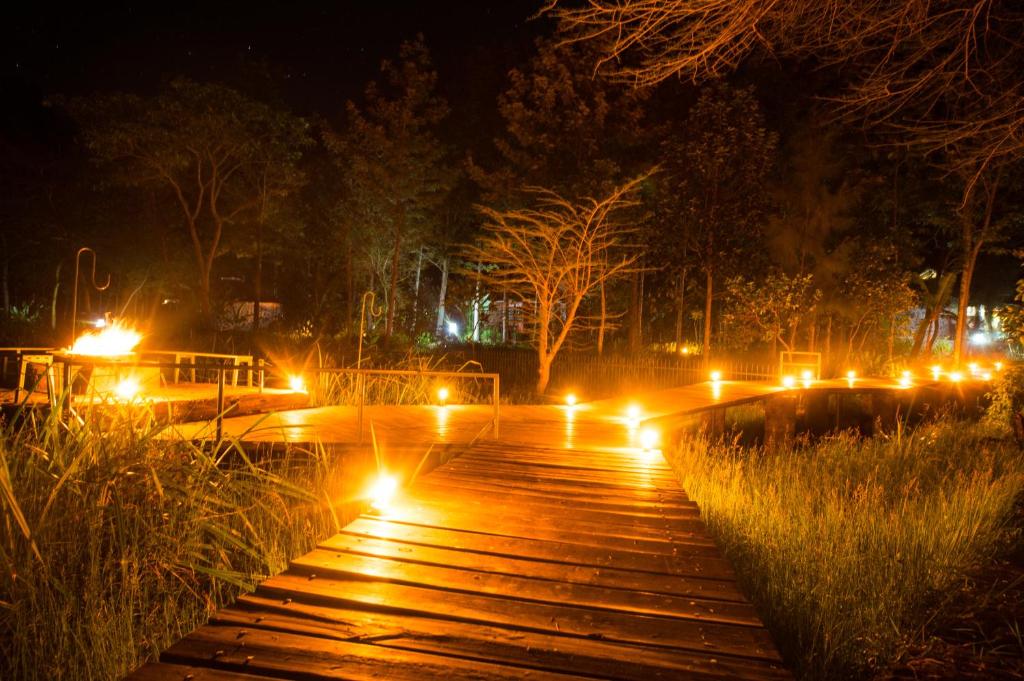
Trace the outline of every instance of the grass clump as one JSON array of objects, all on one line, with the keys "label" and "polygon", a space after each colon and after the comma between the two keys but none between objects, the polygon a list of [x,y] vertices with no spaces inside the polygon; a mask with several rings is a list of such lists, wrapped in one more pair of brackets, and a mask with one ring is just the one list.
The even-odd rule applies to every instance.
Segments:
[{"label": "grass clump", "polygon": [[16,426],[6,425],[0,434],[0,679],[118,679],[203,621],[208,613],[263,577],[285,568],[288,559],[307,550],[336,526],[329,500],[336,479],[323,452],[293,452],[262,463],[251,462],[236,444],[207,449],[163,437],[158,429],[118,422],[101,431],[88,425],[65,425],[53,417],[40,421],[27,416]]},{"label": "grass clump", "polygon": [[973,571],[989,563],[1015,531],[1011,522],[1024,485],[1024,455],[1011,439],[994,436],[990,426],[941,419],[906,432],[866,439],[843,433],[805,446],[769,451],[686,438],[668,455],[685,489],[700,506],[709,527],[736,568],[745,589],[775,637],[783,655],[802,679],[864,678],[885,669],[939,616],[958,586]]}]

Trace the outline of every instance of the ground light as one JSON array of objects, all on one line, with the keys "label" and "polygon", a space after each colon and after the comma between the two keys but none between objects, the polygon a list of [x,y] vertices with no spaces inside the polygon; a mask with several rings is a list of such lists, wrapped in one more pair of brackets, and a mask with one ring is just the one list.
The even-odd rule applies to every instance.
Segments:
[{"label": "ground light", "polygon": [[857,376],[856,372],[854,370],[850,370],[846,372],[846,378],[848,383],[848,387],[853,388],[855,380]]},{"label": "ground light", "polygon": [[136,397],[140,390],[139,382],[133,378],[126,378],[117,384],[114,391],[118,398],[126,401],[130,401]]},{"label": "ground light", "polygon": [[437,394],[438,399],[441,406],[445,406],[447,401],[449,397],[449,388],[443,386],[438,389]]},{"label": "ground light", "polygon": [[783,387],[788,388],[793,388],[796,383],[794,376],[788,375],[783,377],[781,382]]},{"label": "ground light", "polygon": [[304,393],[306,390],[303,377],[300,375],[291,375],[288,380],[289,386],[292,391]]},{"label": "ground light", "polygon": [[577,396],[573,393],[568,393],[565,397],[565,404],[571,408],[577,404]]},{"label": "ground light", "polygon": [[722,377],[722,372],[717,370],[710,372],[710,378],[712,382],[717,382],[721,381]]},{"label": "ground light", "polygon": [[931,370],[933,380],[937,381],[941,378],[942,367],[938,365],[932,365]]},{"label": "ground light", "polygon": [[899,385],[903,388],[909,387],[912,383],[912,373],[908,370],[904,370],[899,379]]},{"label": "ground light", "polygon": [[640,408],[636,405],[630,405],[626,411],[626,421],[630,428],[634,428],[638,425],[640,418]]},{"label": "ground light", "polygon": [[949,380],[955,383],[957,383],[963,380],[963,375],[960,371],[949,372],[948,376]]},{"label": "ground light", "polygon": [[379,511],[386,511],[389,507],[397,492],[398,488],[398,480],[393,476],[385,472],[380,472],[368,491],[368,497],[373,508]]},{"label": "ground light", "polygon": [[809,370],[806,369],[801,372],[801,377],[804,388],[809,388],[812,382],[813,378],[813,373]]},{"label": "ground light", "polygon": [[639,443],[644,451],[649,451],[654,449],[657,445],[659,441],[659,433],[654,429],[650,428],[646,428],[639,433]]}]

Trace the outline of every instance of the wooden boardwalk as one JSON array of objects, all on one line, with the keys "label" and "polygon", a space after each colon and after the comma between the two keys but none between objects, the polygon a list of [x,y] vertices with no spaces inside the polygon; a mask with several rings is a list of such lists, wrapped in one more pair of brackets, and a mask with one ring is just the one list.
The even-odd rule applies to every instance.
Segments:
[{"label": "wooden boardwalk", "polygon": [[[695,504],[688,499],[660,454],[631,447],[616,403],[585,408],[531,407],[502,420],[502,441],[481,441],[403,490],[386,512],[366,514],[242,598],[130,677],[137,680],[348,679],[766,679],[789,678],[767,630],[737,587],[732,569],[707,533]],[[573,437],[566,437],[567,418],[572,420]]]}]

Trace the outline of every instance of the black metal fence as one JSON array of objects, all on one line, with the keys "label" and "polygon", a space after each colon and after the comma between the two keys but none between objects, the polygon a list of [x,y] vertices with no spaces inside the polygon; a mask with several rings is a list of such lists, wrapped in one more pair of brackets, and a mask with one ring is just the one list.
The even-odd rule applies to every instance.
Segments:
[{"label": "black metal fence", "polygon": [[[723,380],[775,380],[778,375],[778,366],[760,363],[724,360],[713,362],[710,367],[705,367],[700,356],[673,355],[668,353],[630,356],[564,352],[557,355],[552,365],[549,392],[557,395],[571,390],[584,399],[600,398],[633,391],[671,388],[709,380],[709,370],[719,371]],[[497,348],[482,345],[438,351],[453,365],[471,361],[479,363],[482,371],[500,374],[503,394],[514,398],[531,393],[536,384],[539,364],[536,352],[528,349]]]}]

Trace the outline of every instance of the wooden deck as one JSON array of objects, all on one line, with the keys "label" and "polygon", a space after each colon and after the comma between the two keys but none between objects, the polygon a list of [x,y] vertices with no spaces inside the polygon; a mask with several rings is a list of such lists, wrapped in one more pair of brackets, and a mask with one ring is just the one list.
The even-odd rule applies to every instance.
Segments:
[{"label": "wooden deck", "polygon": [[[501,441],[477,440],[457,457],[407,486],[384,513],[367,513],[243,597],[129,677],[137,680],[372,679],[778,679],[789,678],[767,630],[736,584],[734,572],[707,533],[695,503],[688,499],[659,452],[645,452],[630,443],[635,431],[623,419],[624,402],[605,402],[576,406],[503,407]],[[488,423],[489,407],[406,407],[376,414],[383,436],[396,443],[441,439],[465,443]],[[283,422],[248,431],[247,437],[308,439],[316,431],[337,443],[354,434],[335,410],[307,410],[292,427]],[[253,419],[227,419],[238,429],[253,429]],[[644,416],[663,415],[654,405],[644,405]],[[444,409],[448,425],[442,433],[437,420]]]}]

